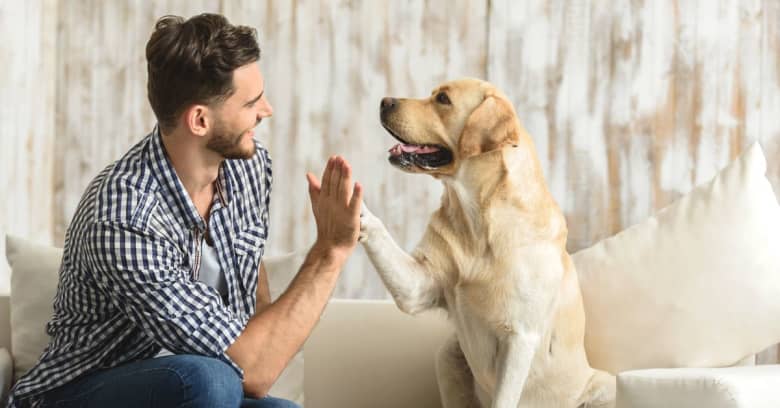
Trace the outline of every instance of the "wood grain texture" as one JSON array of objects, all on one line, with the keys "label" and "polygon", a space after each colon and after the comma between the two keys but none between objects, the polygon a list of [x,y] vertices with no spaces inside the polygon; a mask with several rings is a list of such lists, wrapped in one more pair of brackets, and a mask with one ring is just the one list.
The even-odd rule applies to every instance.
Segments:
[{"label": "wood grain texture", "polygon": [[[53,236],[53,196],[52,181],[54,169],[53,164],[55,93],[54,73],[56,52],[56,2],[49,0],[10,2],[0,2],[0,63],[0,234],[7,233],[29,238],[42,243],[51,243]],[[8,293],[10,271],[5,259],[5,240],[0,237],[0,294]]]},{"label": "wood grain texture", "polygon": [[[322,1],[182,0],[156,1],[44,0],[1,3],[0,14],[5,41],[0,46],[0,56],[12,63],[0,67],[2,191],[17,200],[0,200],[0,229],[60,242],[85,186],[102,169],[153,128],[154,119],[147,102],[144,49],[156,18],[167,13],[189,16],[206,11],[224,12],[232,22],[256,26],[263,52],[261,64],[275,116],[259,127],[258,137],[273,153],[275,174],[269,254],[306,249],[315,239],[304,175],[307,170],[320,174],[329,155],[342,154],[352,163],[357,179],[365,185],[367,205],[382,218],[403,248],[412,249],[422,234],[429,215],[438,206],[441,187],[432,178],[404,174],[387,164],[386,151],[394,142],[379,125],[378,104],[382,96],[425,96],[438,82],[463,76],[483,77],[497,84],[512,100],[535,141],[551,190],[568,217],[570,233],[569,250],[578,250],[642,220],[713,175],[753,141],[761,141],[768,159],[770,179],[777,192],[780,182],[780,6],[773,0],[633,0],[423,1]],[[341,278],[336,296],[370,298],[385,297],[387,293],[360,248]]]},{"label": "wood grain texture", "polygon": [[552,192],[566,213],[570,229],[569,250],[576,251],[640,221],[712,177],[752,142],[760,140],[770,163],[769,176],[776,190],[780,187],[778,160],[780,133],[776,119],[780,109],[778,105],[777,48],[777,3],[750,1],[656,1],[576,2],[539,0],[526,2],[491,1],[488,78],[513,97],[518,113],[535,140]]}]

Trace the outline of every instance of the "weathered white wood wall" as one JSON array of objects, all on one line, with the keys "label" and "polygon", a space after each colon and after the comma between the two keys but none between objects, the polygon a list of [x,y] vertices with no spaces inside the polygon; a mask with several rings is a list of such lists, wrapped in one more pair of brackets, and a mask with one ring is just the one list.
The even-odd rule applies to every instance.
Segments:
[{"label": "weathered white wood wall", "polygon": [[[275,183],[272,206],[271,253],[306,249],[315,237],[303,172],[320,172],[328,155],[340,153],[349,159],[366,188],[366,202],[384,221],[402,246],[411,249],[422,234],[428,215],[437,207],[441,188],[433,179],[403,174],[387,164],[385,151],[394,143],[378,124],[378,106],[381,96],[424,96],[440,81],[463,76],[486,77],[508,93],[536,142],[552,190],[569,219],[570,249],[577,250],[639,221],[707,179],[755,139],[762,142],[769,160],[769,175],[777,192],[780,184],[780,7],[774,0],[565,1],[561,0],[421,1],[195,1],[3,0],[0,4],[0,189],[0,230],[59,244],[82,192],[93,176],[149,131],[155,123],[146,99],[144,48],[156,18],[164,14],[192,15],[204,11],[225,13],[233,22],[257,26],[263,53],[261,64],[276,116],[260,125],[258,135],[274,156]],[[360,248],[345,271],[335,295],[346,297],[385,297],[385,290]]]},{"label": "weathered white wood wall", "polygon": [[710,178],[751,142],[761,140],[769,160],[769,174],[776,192],[780,186],[780,64],[779,2],[773,1],[702,0],[694,1],[530,1],[491,0],[488,78],[511,95],[522,119],[534,136],[552,190],[568,216],[570,234],[569,249],[579,249],[639,221]]},{"label": "weathered white wood wall", "polygon": [[[6,231],[43,242],[53,241],[54,214],[55,206],[53,201],[54,191],[53,178],[55,169],[53,165],[55,140],[55,74],[57,9],[55,0],[36,1],[3,1],[0,5],[0,234]],[[0,293],[7,293],[9,289],[9,272],[5,257],[5,240],[0,237]]]}]

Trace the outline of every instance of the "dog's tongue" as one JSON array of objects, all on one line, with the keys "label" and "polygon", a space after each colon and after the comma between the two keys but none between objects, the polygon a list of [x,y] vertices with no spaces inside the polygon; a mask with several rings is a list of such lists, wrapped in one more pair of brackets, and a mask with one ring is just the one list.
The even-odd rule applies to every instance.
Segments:
[{"label": "dog's tongue", "polygon": [[396,156],[400,155],[403,153],[415,153],[419,154],[432,153],[438,151],[439,149],[435,147],[431,146],[410,145],[404,144],[397,144],[390,149],[389,152],[391,155]]}]

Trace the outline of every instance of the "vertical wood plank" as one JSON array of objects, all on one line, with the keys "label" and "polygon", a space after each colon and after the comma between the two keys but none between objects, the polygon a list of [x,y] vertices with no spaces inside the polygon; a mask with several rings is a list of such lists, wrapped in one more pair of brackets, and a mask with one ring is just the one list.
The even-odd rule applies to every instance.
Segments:
[{"label": "vertical wood plank", "polygon": [[[600,1],[565,2],[552,0],[517,2],[495,0],[490,2],[488,78],[512,97],[519,114],[535,140],[550,188],[569,219],[569,250],[579,250],[642,220],[712,177],[752,142],[760,139],[771,162],[778,152],[777,121],[777,101],[776,73],[776,4],[771,2],[720,0],[716,2],[667,0],[650,2],[633,0],[612,2],[608,8]],[[768,174],[774,185],[778,186],[778,165],[772,163]]]},{"label": "vertical wood plank", "polygon": [[[3,2],[0,7],[0,58],[3,62],[0,66],[0,161],[2,168],[0,175],[0,233],[10,233],[44,243],[52,243],[52,204],[53,143],[55,138],[54,117],[54,75],[57,7],[55,0],[39,0],[20,2]],[[8,293],[10,272],[5,259],[5,239],[0,237],[0,294]]]},{"label": "vertical wood plank", "polygon": [[[407,3],[216,0],[147,2],[143,1],[42,0],[23,3],[2,3],[0,14],[7,39],[0,51],[9,63],[0,68],[4,87],[0,87],[3,191],[19,199],[0,202],[0,229],[59,243],[84,188],[95,175],[151,129],[155,122],[147,102],[144,48],[156,18],[167,13],[188,16],[205,11],[223,11],[232,21],[258,27],[269,97],[276,109],[275,117],[260,126],[259,137],[274,155],[275,177],[270,252],[305,250],[315,237],[303,173],[308,170],[319,174],[329,154],[343,154],[353,165],[357,179],[365,184],[367,204],[384,220],[400,244],[410,250],[421,235],[430,212],[437,207],[441,188],[435,180],[399,172],[386,163],[386,150],[393,142],[378,123],[378,103],[382,96],[424,96],[440,81],[463,76],[487,77],[508,94],[535,140],[550,188],[568,217],[572,252],[642,220],[713,175],[753,141],[761,141],[769,162],[768,175],[776,191],[780,186],[780,11],[780,5],[772,0],[662,1],[621,0],[617,2],[544,0],[513,2],[507,0],[443,2],[418,0]],[[360,249],[347,268],[336,295],[348,297],[383,297],[384,289]]]}]

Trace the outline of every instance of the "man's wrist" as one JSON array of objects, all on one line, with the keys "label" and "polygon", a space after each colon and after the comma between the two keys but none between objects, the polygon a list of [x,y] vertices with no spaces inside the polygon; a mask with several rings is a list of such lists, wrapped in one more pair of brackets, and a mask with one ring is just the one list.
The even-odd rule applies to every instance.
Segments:
[{"label": "man's wrist", "polygon": [[345,263],[351,252],[348,248],[342,248],[317,240],[312,247],[310,251],[310,255],[319,260],[323,261],[328,264],[335,266],[339,268]]}]

